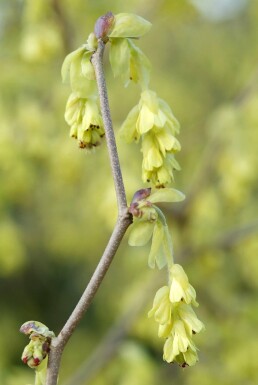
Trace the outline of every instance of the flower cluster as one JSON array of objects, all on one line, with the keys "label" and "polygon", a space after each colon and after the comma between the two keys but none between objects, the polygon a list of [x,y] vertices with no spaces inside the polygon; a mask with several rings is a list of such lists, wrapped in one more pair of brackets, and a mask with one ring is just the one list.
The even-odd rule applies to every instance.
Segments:
[{"label": "flower cluster", "polygon": [[80,148],[91,149],[99,146],[105,133],[99,107],[99,103],[94,69],[91,62],[91,58],[98,46],[98,39],[100,39],[105,43],[109,42],[111,46],[109,57],[114,76],[120,76],[126,85],[131,81],[138,83],[145,87],[148,85],[149,80],[150,64],[148,60],[141,50],[135,45],[132,39],[138,38],[148,31],[151,25],[150,23],[137,15],[124,13],[114,15],[110,12],[102,16],[96,21],[94,32],[90,33],[86,43],[71,53],[66,57],[62,66],[62,76],[63,82],[69,82],[72,92],[66,104],[65,119],[70,127],[70,136],[77,139]]},{"label": "flower cluster", "polygon": [[155,296],[152,309],[148,313],[149,318],[153,316],[155,320],[159,325],[158,336],[166,339],[164,346],[164,352],[163,357],[166,362],[176,362],[183,367],[187,365],[192,366],[198,361],[197,349],[192,339],[193,335],[204,329],[204,325],[197,317],[191,305],[198,306],[196,299],[196,294],[194,289],[190,284],[187,276],[181,266],[177,264],[173,264],[169,271],[169,286],[164,286],[159,289]]},{"label": "flower cluster", "polygon": [[180,366],[193,365],[198,361],[197,349],[193,341],[193,335],[204,329],[204,325],[197,317],[191,305],[198,306],[196,299],[196,293],[194,289],[190,284],[186,274],[181,266],[173,263],[173,250],[172,243],[165,217],[160,209],[154,204],[160,202],[178,202],[183,200],[184,196],[180,191],[170,188],[158,189],[152,195],[150,188],[137,191],[132,200],[129,210],[134,219],[128,243],[132,246],[142,246],[146,244],[151,240],[151,244],[148,262],[149,266],[154,269],[155,265],[160,269],[167,265],[169,275],[169,280],[168,285],[161,287],[156,293],[152,309],[148,313],[149,318],[153,316],[155,320],[159,325],[158,336],[165,339],[163,359],[169,362],[177,362]]},{"label": "flower cluster", "polygon": [[105,133],[99,107],[97,95],[97,89],[94,70],[90,60],[93,51],[96,47],[96,37],[91,33],[86,44],[68,55],[65,59],[62,68],[62,77],[64,82],[69,80],[72,92],[67,101],[65,113],[65,119],[70,127],[70,136],[76,139],[80,148],[84,148],[89,150],[98,146]]},{"label": "flower cluster", "polygon": [[165,101],[157,97],[156,93],[150,90],[144,90],[141,94],[140,103],[132,109],[128,115],[121,128],[121,134],[127,142],[138,142],[141,137],[141,150],[143,155],[142,172],[143,182],[151,182],[157,187],[163,187],[173,180],[173,169],[180,169],[178,164],[173,155],[181,149],[180,143],[175,136],[179,131],[179,124],[177,120],[174,116],[170,108]]},{"label": "flower cluster", "polygon": [[36,370],[36,384],[41,385],[45,385],[45,380],[47,364],[47,357],[50,350],[51,339],[55,336],[53,332],[48,329],[45,325],[40,322],[36,321],[28,321],[23,324],[20,329],[21,332],[29,336],[30,341],[28,345],[24,348],[21,359],[27,365],[31,368]]},{"label": "flower cluster", "polygon": [[65,120],[70,126],[70,136],[74,138],[78,139],[79,147],[82,148],[90,149],[99,145],[105,133],[104,131],[102,119],[97,105],[94,99],[89,99],[80,97],[77,93],[72,93],[68,99],[66,107],[65,116]]}]

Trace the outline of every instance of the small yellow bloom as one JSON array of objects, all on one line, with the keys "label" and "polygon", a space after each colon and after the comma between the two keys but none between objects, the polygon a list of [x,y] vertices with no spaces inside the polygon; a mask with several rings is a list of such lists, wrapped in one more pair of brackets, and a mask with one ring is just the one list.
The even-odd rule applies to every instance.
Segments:
[{"label": "small yellow bloom", "polygon": [[169,287],[167,286],[162,286],[157,292],[155,296],[152,309],[148,312],[148,317],[150,317],[154,316],[155,321],[162,325],[165,325],[170,323],[171,319],[171,311],[172,307],[171,303],[169,299]]},{"label": "small yellow bloom", "polygon": [[80,123],[82,120],[83,112],[84,114],[85,99],[81,98],[75,93],[71,93],[67,101],[65,112],[64,116],[66,121],[70,126]]},{"label": "small yellow bloom", "polygon": [[174,361],[176,357],[177,356],[181,353],[185,353],[190,347],[194,351],[195,347],[191,339],[188,335],[185,329],[184,323],[180,320],[176,320],[173,325],[171,332],[171,336],[167,339],[164,345],[164,353],[163,357],[165,361],[169,362],[169,363]]},{"label": "small yellow bloom", "polygon": [[93,126],[97,128],[103,127],[102,116],[101,118],[99,107],[95,99],[87,99],[85,102],[84,114],[83,116],[82,123],[83,129],[84,131],[89,129],[89,128]]},{"label": "small yellow bloom", "polygon": [[138,116],[138,105],[137,105],[130,111],[126,119],[123,123],[120,130],[120,135],[127,143],[131,143],[133,141],[138,142],[140,138],[140,133],[137,131],[136,124]]},{"label": "small yellow bloom", "polygon": [[170,300],[172,303],[176,303],[182,301],[186,301],[184,302],[188,304],[192,303],[194,306],[198,306],[198,303],[196,301],[196,293],[194,288],[190,284],[187,276],[182,267],[183,266],[177,265],[179,264],[175,264],[171,267],[170,272],[170,278],[171,282],[170,293]]},{"label": "small yellow bloom", "polygon": [[78,140],[80,148],[90,149],[97,146],[101,143],[101,138],[105,135],[102,119],[100,114],[99,107],[96,100],[94,99],[81,98],[77,93],[72,93],[69,98],[66,107],[65,115],[65,119],[70,126],[70,136]]},{"label": "small yellow bloom", "polygon": [[174,362],[177,362],[180,366],[185,367],[186,365],[190,366],[194,366],[198,360],[198,356],[196,348],[193,345],[192,347],[188,347],[187,351],[183,353],[181,353],[177,356],[175,358]]},{"label": "small yellow bloom", "polygon": [[163,163],[163,158],[156,145],[156,143],[155,136],[150,133],[147,134],[142,137],[142,150],[141,150],[143,154],[143,162],[142,166],[144,170],[148,171],[152,171],[153,169],[161,167]]},{"label": "small yellow bloom", "polygon": [[158,330],[158,337],[161,338],[168,338],[171,334],[171,332],[173,325],[172,319],[171,322],[166,324],[160,324]]},{"label": "small yellow bloom", "polygon": [[203,323],[198,319],[194,311],[191,306],[180,302],[178,307],[177,310],[178,316],[184,323],[186,329],[189,335],[195,334],[201,332],[205,328]]}]

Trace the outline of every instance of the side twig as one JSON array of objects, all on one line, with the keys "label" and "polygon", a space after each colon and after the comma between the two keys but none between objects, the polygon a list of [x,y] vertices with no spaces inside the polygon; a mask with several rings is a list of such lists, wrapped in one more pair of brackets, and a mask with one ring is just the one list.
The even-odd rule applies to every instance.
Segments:
[{"label": "side twig", "polygon": [[105,250],[98,265],[91,278],[82,296],[66,323],[57,337],[52,340],[49,356],[48,369],[46,385],[56,385],[60,366],[61,359],[64,348],[72,334],[90,305],[111,263],[124,235],[132,220],[127,208],[126,196],[119,161],[114,134],[108,100],[102,60],[105,46],[103,42],[99,40],[99,45],[97,51],[93,54],[92,61],[95,70],[97,83],[99,92],[100,102],[106,137],[107,144],[117,198],[118,210],[118,219],[112,234]]}]

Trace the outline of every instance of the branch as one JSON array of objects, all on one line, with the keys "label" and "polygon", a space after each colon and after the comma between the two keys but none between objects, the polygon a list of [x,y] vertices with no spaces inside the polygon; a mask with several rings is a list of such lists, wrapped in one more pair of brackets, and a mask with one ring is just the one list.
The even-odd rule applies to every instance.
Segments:
[{"label": "branch", "polygon": [[120,213],[127,209],[127,205],[124,185],[118,156],[115,138],[113,129],[112,122],[108,100],[107,90],[106,85],[103,68],[103,57],[105,45],[101,39],[99,39],[98,44],[98,48],[92,57],[92,63],[95,70],[96,78],[97,83],[99,92],[100,103],[105,131],[107,144],[109,155],[115,187],[117,199],[118,209]]},{"label": "branch", "polygon": [[104,44],[100,41],[98,48],[92,59],[96,74],[97,83],[99,91],[100,102],[106,137],[109,155],[116,192],[118,207],[118,218],[112,234],[101,259],[78,303],[64,326],[58,336],[52,340],[48,361],[48,368],[46,385],[56,385],[58,376],[61,359],[63,351],[69,339],[90,305],[111,263],[125,233],[132,221],[131,215],[128,212],[125,191],[117,151],[108,101],[102,61],[104,50]]},{"label": "branch", "polygon": [[[88,384],[97,374],[113,357],[117,352],[122,343],[135,322],[150,296],[152,292],[157,285],[157,280],[153,280],[153,276],[148,274],[147,278],[143,284],[143,278],[141,275],[141,285],[136,298],[134,294],[130,302],[126,307],[126,310],[110,329],[106,335],[93,352],[81,365],[69,379],[63,385]],[[139,282],[135,285],[139,287]],[[134,286],[133,293],[135,290]]]}]

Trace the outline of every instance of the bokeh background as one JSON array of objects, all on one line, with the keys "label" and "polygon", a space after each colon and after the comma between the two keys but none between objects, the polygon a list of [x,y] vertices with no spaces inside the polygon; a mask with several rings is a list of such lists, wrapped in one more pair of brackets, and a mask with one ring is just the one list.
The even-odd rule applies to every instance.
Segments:
[{"label": "bokeh background", "polygon": [[[27,341],[19,332],[20,324],[31,319],[43,321],[56,333],[60,330],[84,289],[104,249],[116,219],[115,197],[105,144],[90,155],[78,149],[76,141],[69,138],[69,130],[62,116],[70,89],[61,83],[60,68],[65,56],[84,42],[91,31],[97,18],[108,11],[137,13],[154,23],[151,31],[138,42],[151,61],[153,66],[151,88],[169,103],[181,124],[180,141],[183,149],[177,157],[182,169],[176,174],[174,186],[187,194],[187,200],[181,204],[163,205],[173,237],[176,261],[183,265],[197,291],[200,306],[196,312],[206,325],[206,331],[195,338],[199,348],[200,361],[195,367],[184,369],[162,362],[162,341],[157,338],[156,324],[146,316],[155,292],[165,281],[164,272],[150,271],[147,267],[148,247],[130,249],[125,238],[102,286],[79,328],[71,339],[64,353],[59,383],[66,385],[166,385],[170,384],[201,385],[253,385],[258,383],[258,203],[257,170],[258,166],[258,2],[253,0],[134,0],[126,1],[82,0],[0,0],[0,291],[0,383],[4,385],[22,385],[33,382],[33,372],[20,362],[21,353]],[[112,115],[116,132],[130,109],[138,102],[140,89],[133,85],[124,90],[120,81],[113,78],[106,59],[106,71]],[[141,181],[141,155],[136,145],[127,145],[118,139],[119,152],[129,200],[137,189],[144,187]]]}]

